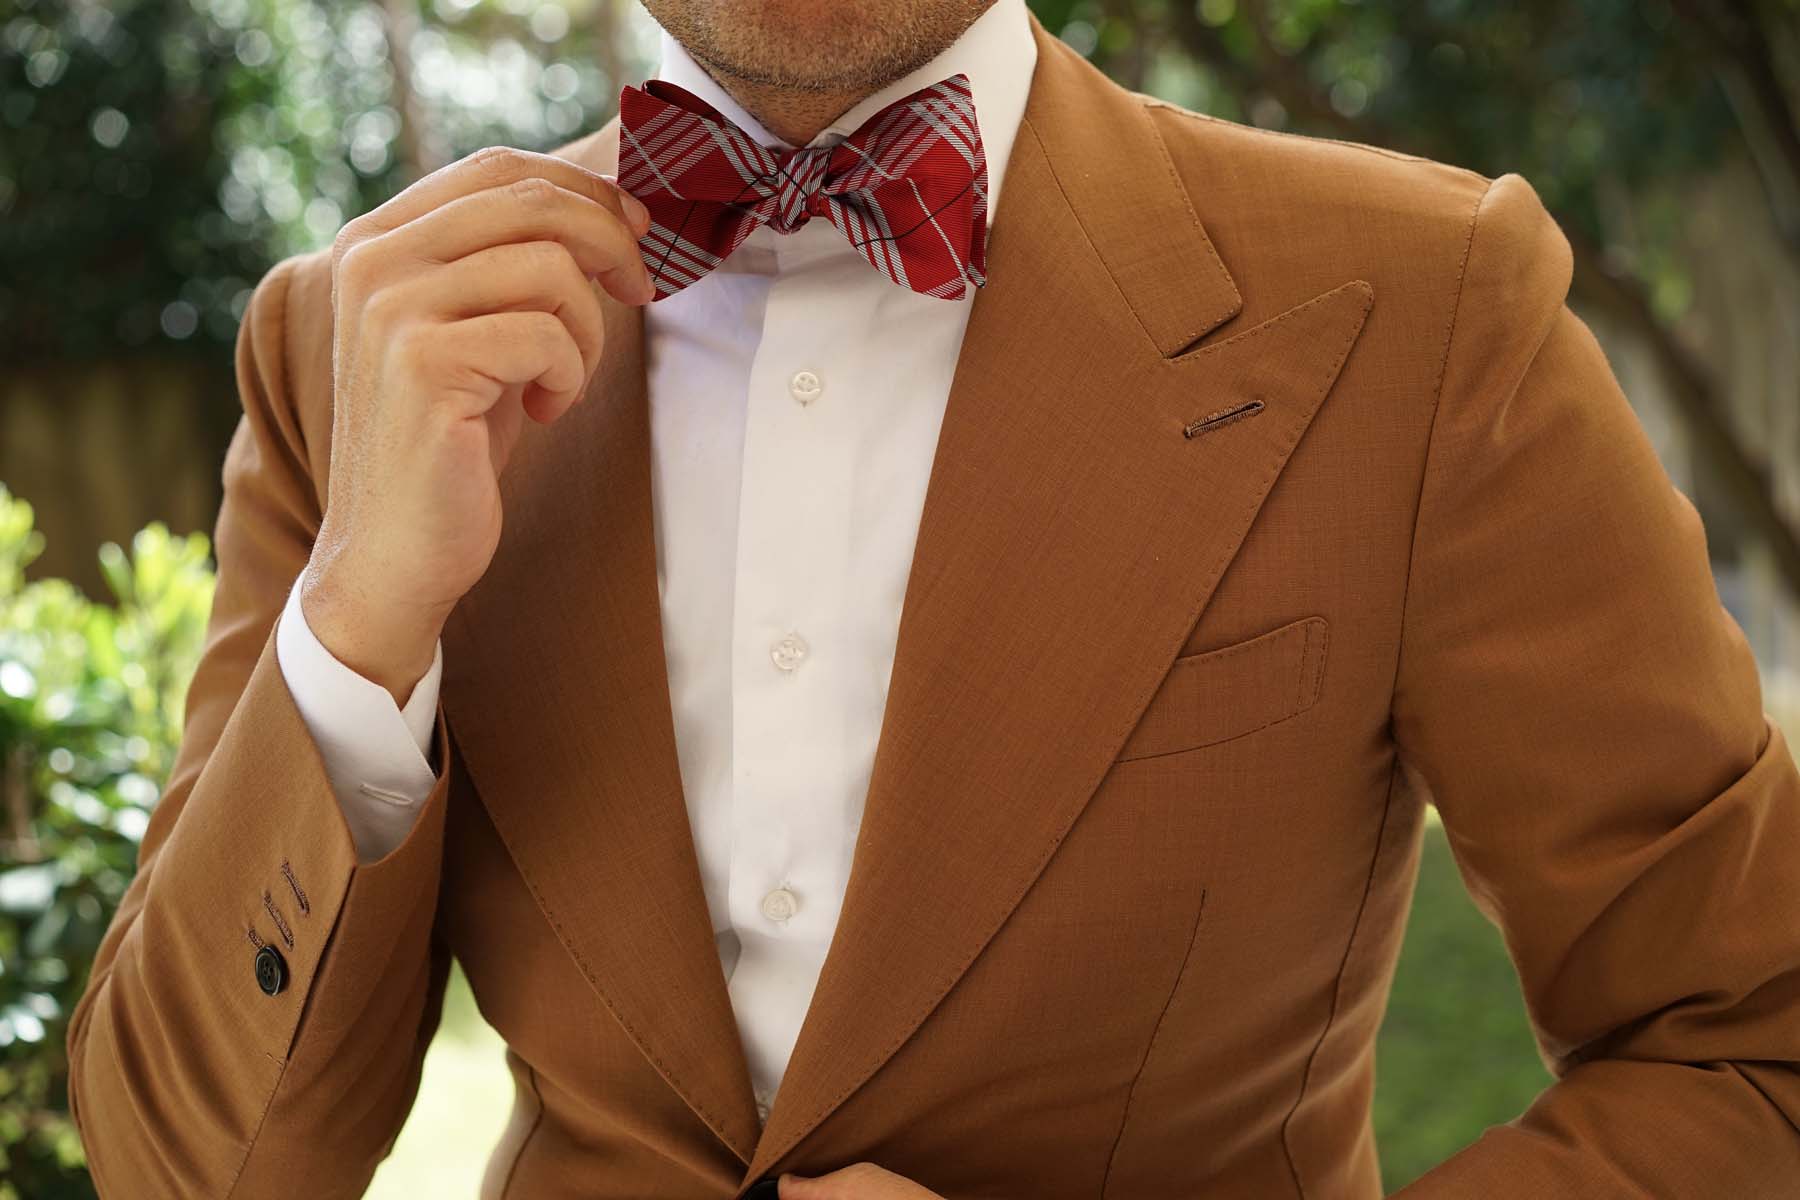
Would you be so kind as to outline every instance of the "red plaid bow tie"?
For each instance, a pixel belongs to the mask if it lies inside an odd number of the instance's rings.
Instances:
[[[985,282],[986,164],[968,79],[960,73],[887,105],[835,146],[775,150],[761,146],[706,102],[677,86],[657,79],[621,91],[619,184],[649,207],[653,223],[638,245],[661,299],[695,282],[736,249],[759,223],[789,234],[815,216],[826,217],[864,258],[896,283],[927,296],[958,300]]]

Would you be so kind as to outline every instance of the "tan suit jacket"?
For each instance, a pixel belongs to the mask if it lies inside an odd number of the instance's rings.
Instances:
[[[1530,185],[1363,145],[1252,129],[1122,90],[1037,26],[1040,58],[931,472],[880,742],[839,926],[766,1129],[760,1126],[707,914],[680,786],[659,626],[640,310],[607,303],[608,343],[589,401],[549,428],[529,424],[503,479],[506,528],[495,562],[451,618],[434,748],[443,773],[413,834],[383,861],[360,867],[319,758],[279,673],[271,628],[320,524],[332,429],[330,260],[324,250],[283,260],[257,287],[237,348],[244,414],[225,462],[217,595],[179,759],[71,1030],[74,1109],[108,1198],[358,1196],[409,1110],[453,955],[508,1046],[517,1106],[480,1189],[485,1200],[728,1200],[767,1176],[873,1160],[954,1200],[1361,1200],[1381,1193],[1369,1116],[1374,1042],[1402,933],[1428,798],[1438,806],[1469,889],[1504,931],[1554,1083],[1528,1111],[1405,1189],[1406,1197],[1795,1197],[1800,1183],[1800,771],[1762,704],[1756,662],[1714,589],[1701,521],[1665,473],[1589,329],[1566,307],[1570,248]],[[611,125],[557,152],[606,173],[617,161]],[[252,969],[258,941],[286,957],[288,986],[265,995]]]

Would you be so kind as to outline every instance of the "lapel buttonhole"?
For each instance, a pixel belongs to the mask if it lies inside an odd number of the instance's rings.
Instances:
[[[1183,427],[1183,436],[1190,439],[1203,433],[1243,417],[1251,416],[1263,409],[1264,404],[1261,398],[1254,398],[1248,402],[1205,416]]]

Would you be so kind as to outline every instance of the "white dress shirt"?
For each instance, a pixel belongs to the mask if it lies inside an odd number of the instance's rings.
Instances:
[[[811,998],[840,910],[884,711],[905,588],[942,417],[972,301],[927,298],[890,282],[820,218],[785,236],[762,226],[707,277],[644,310],[655,541],[665,655],[682,783],[709,910],[761,1113],[766,1116]],[[402,712],[387,691],[333,659],[306,627],[295,584],[277,629],[277,659],[300,713],[315,737],[363,862],[375,861],[402,841],[435,779],[426,758],[442,668],[442,646]],[[1037,56],[1023,0],[999,0],[935,59],[857,104],[808,144],[834,144],[886,104],[959,71],[969,76],[987,160],[990,228]],[[787,147],[745,111],[665,32],[658,77],[688,88],[766,146]]]

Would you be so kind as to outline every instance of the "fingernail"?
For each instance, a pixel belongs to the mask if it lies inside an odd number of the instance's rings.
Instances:
[[[651,221],[649,210],[640,200],[630,193],[621,190],[624,206],[633,227],[640,236],[648,231]]]

